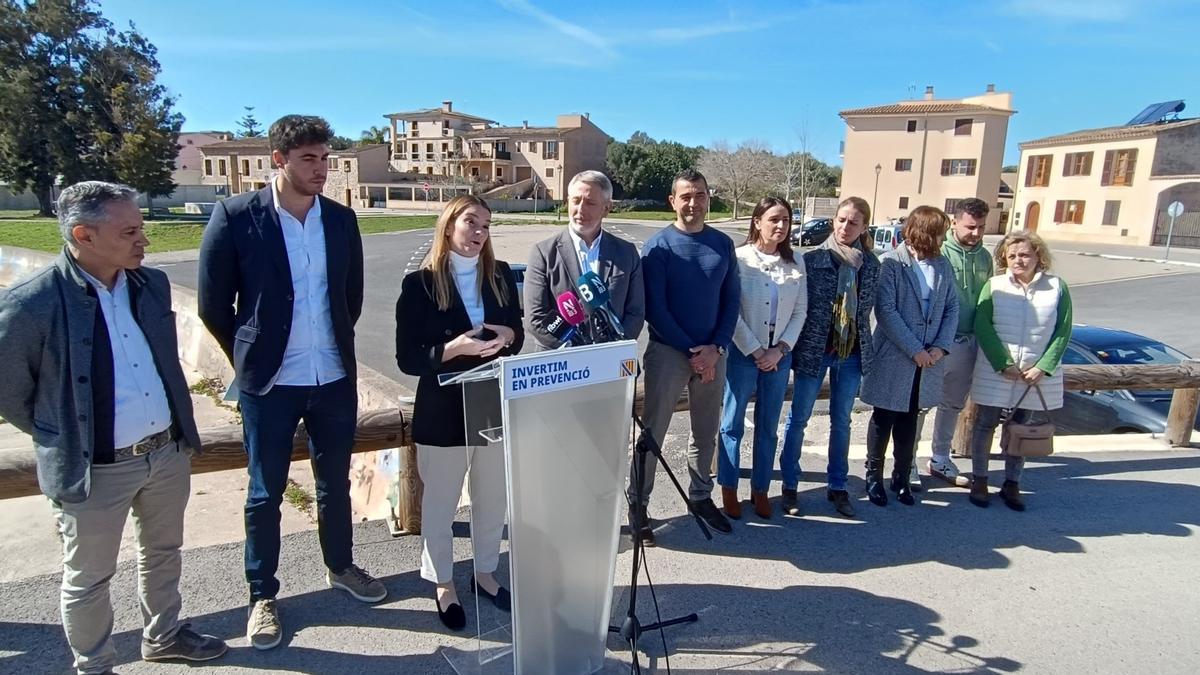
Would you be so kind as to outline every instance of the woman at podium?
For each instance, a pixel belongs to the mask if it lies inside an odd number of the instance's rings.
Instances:
[[[491,210],[481,198],[462,194],[449,202],[437,220],[431,250],[420,270],[405,276],[397,304],[396,357],[401,372],[420,377],[413,412],[412,435],[417,447],[418,469],[424,485],[422,501],[422,577],[436,584],[435,605],[442,623],[452,630],[462,630],[467,620],[453,584],[452,525],[464,479],[468,476],[473,521],[471,530],[475,574],[471,588],[505,611],[511,606],[509,592],[494,579],[506,511],[505,463],[502,445],[466,436],[462,385],[441,386],[438,374],[461,372],[520,351],[524,339],[516,283],[508,264],[495,259],[489,237]]]

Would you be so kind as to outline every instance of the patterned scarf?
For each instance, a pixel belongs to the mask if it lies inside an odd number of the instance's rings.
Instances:
[[[861,242],[857,241],[851,246],[846,246],[839,243],[834,236],[829,236],[819,248],[829,250],[830,254],[839,262],[837,284],[833,307],[832,342],[839,359],[846,359],[853,351],[857,337],[856,315],[858,298],[857,273],[863,262],[863,252]]]

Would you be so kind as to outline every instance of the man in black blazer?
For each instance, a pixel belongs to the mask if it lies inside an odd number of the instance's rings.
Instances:
[[[559,340],[547,332],[546,328],[558,315],[556,296],[567,290],[576,291],[576,282],[584,271],[590,270],[599,275],[610,293],[610,306],[628,338],[636,340],[644,327],[645,309],[641,258],[635,245],[602,229],[602,221],[612,206],[612,184],[603,173],[588,170],[571,178],[567,190],[569,224],[563,231],[537,244],[531,253],[524,279],[524,323],[527,333],[535,338],[542,349],[553,349],[559,347]],[[581,327],[589,338],[594,338],[595,325],[590,321]]]
[[[258,650],[276,647],[284,635],[275,601],[279,589],[280,507],[287,481],[294,435],[301,419],[310,437],[309,446],[316,484],[319,535],[329,584],[365,602],[378,602],[388,595],[384,585],[353,564],[349,471],[357,414],[356,364],[353,328],[361,313],[363,297],[363,248],[354,211],[320,195],[325,183],[332,130],[324,119],[290,114],[273,123],[269,131],[272,162],[278,171],[268,188],[218,202],[206,228],[200,252],[199,315],[232,362],[243,420],[249,479],[245,509],[245,574],[251,590],[247,637]]]

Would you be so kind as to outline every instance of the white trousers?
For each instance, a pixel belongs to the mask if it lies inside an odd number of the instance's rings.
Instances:
[[[423,544],[421,577],[435,583],[446,583],[452,581],[454,557],[452,528],[465,477],[470,473],[468,488],[471,505],[471,538],[476,573],[490,573],[496,571],[507,506],[504,452],[502,444],[495,443],[485,446],[446,447],[417,445],[418,471],[423,483],[421,524]]]

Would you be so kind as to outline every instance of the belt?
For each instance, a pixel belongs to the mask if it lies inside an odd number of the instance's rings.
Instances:
[[[178,438],[174,427],[149,435],[129,446],[114,449],[114,461],[118,461],[148,454],[164,447]]]

